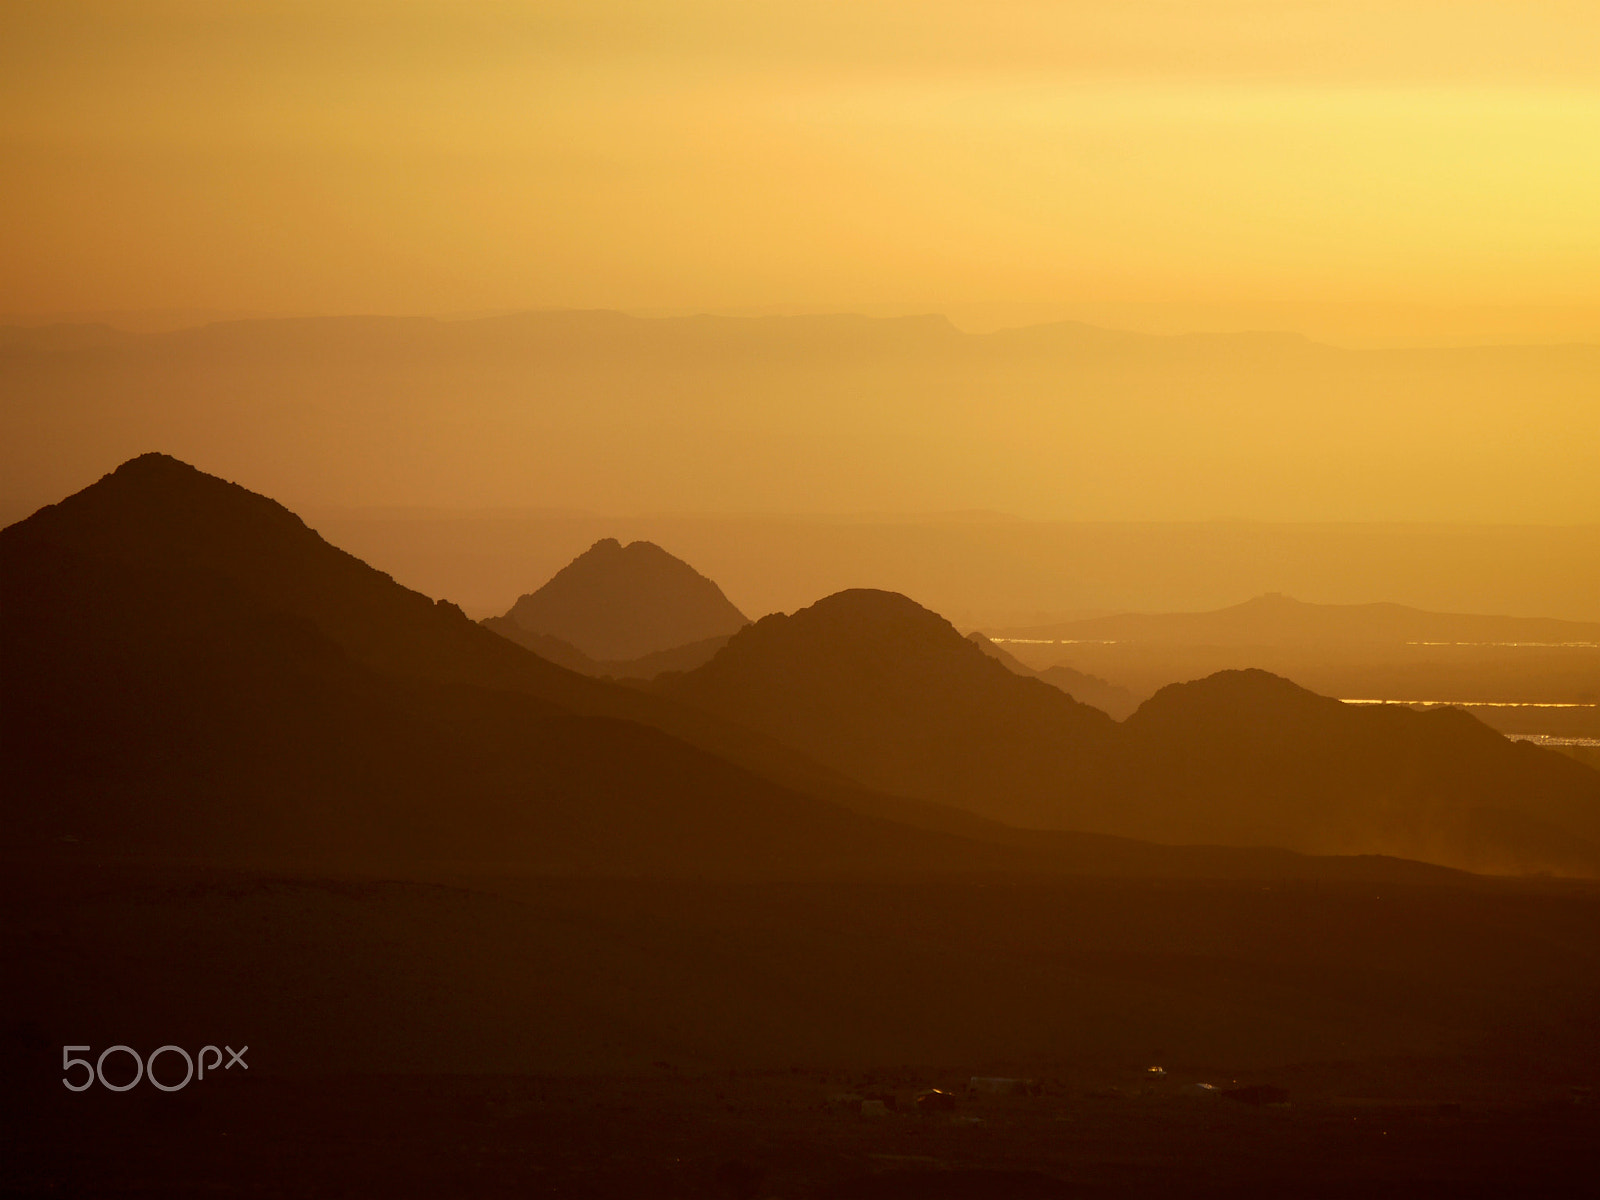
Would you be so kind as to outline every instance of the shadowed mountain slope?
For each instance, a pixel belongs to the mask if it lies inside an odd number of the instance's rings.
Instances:
[[[1510,741],[1458,708],[1419,712],[1400,706],[1351,706],[1308,691],[1263,670],[1223,671],[1202,680],[1169,686],[1144,703],[1122,728],[1144,775],[1142,828],[1159,828],[1181,842],[1204,830],[1207,840],[1316,846],[1329,853],[1361,852],[1383,845],[1385,852],[1499,872],[1551,871],[1564,874],[1600,875],[1600,773],[1528,743]],[[1182,790],[1186,804],[1176,808],[1159,795],[1163,786]]]
[[[616,661],[597,661],[562,639],[548,634],[535,633],[521,627],[508,616],[485,618],[480,624],[544,659],[578,673],[596,678],[650,680],[665,672],[692,670],[710,660],[726,644],[729,635],[720,635],[648,654],[632,659]]]
[[[1033,827],[1076,827],[1064,802],[1062,779],[1087,773],[1103,781],[1115,726],[1108,716],[1039,681],[1018,677],[959,634],[946,620],[895,593],[862,589],[840,592],[790,616],[772,614],[734,636],[717,656],[695,672],[658,679],[659,690],[743,722],[801,749],[872,788],[960,805],[989,816]]]
[[[507,623],[530,633],[562,639],[593,660],[622,662],[733,634],[749,621],[729,602],[715,583],[651,542],[637,541],[625,546],[610,537],[597,542],[536,591],[523,597],[493,626],[508,636]]]
[[[790,617],[769,617],[739,634],[705,668],[658,682],[662,690],[746,722],[877,788],[932,799],[1029,827],[1083,830],[1176,842],[1288,846],[1308,853],[1391,853],[1477,870],[1600,875],[1600,775],[1549,751],[1509,742],[1462,712],[1426,713],[1343,705],[1264,672],[1227,672],[1157,694],[1121,726],[1036,679],[1019,676],[907,599],[880,592],[845,592]]]

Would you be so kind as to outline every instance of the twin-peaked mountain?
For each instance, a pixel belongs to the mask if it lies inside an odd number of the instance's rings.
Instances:
[[[528,631],[560,637],[596,660],[627,660],[714,638],[730,636],[749,622],[715,583],[651,542],[636,541],[625,546],[610,538],[598,541],[536,591],[520,598],[505,617]]]
[[[487,627],[545,657],[583,673],[648,677],[666,670],[681,670],[701,664],[748,622],[715,583],[653,543],[638,540],[625,546],[609,538],[600,540],[534,592],[521,597],[506,615],[483,622]]]

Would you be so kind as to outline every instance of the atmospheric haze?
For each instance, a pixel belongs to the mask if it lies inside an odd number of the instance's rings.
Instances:
[[[1545,1196],[1592,1191],[1600,1103],[1600,6],[1576,0],[62,0],[0,4],[0,1024],[0,1190],[8,1193],[655,1197],[798,1200],[1103,1196]],[[177,1083],[182,1059],[222,1047],[250,1060]]]

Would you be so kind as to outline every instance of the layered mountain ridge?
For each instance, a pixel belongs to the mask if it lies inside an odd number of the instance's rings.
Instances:
[[[1184,843],[1279,845],[1310,853],[1386,853],[1487,871],[1600,873],[1600,775],[1558,755],[1505,739],[1460,710],[1420,713],[1398,706],[1357,707],[1323,697],[1262,670],[1229,671],[1162,689],[1121,724],[1035,678],[1018,675],[931,612],[887,593],[845,592],[792,615],[767,617],[739,634],[707,665],[685,675],[661,677],[659,690],[758,728],[880,790],[932,799],[1009,823],[1036,828],[1074,829]]]
[[[1243,875],[1357,870],[1282,853],[1405,855],[1471,869],[1600,874],[1594,847],[1600,775],[1551,754],[1505,741],[1463,714],[1350,709],[1261,672],[1230,673],[1164,690],[1122,725],[1038,679],[1019,676],[934,614],[897,593],[856,589],[743,627],[705,664],[632,688],[585,677],[548,662],[327,544],[283,506],[162,455],[147,455],[0,534],[4,587],[6,830],[11,844],[67,853],[174,855],[205,861],[461,861],[556,873],[814,873],[820,871],[1069,871]]]

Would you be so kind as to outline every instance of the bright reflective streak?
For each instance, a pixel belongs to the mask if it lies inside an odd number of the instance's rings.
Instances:
[[[1597,708],[1600,704],[1572,702],[1501,702],[1445,700],[1413,700],[1350,698],[1341,698],[1342,703],[1358,705],[1378,705],[1389,704],[1411,706],[1495,707],[1512,708]]]

